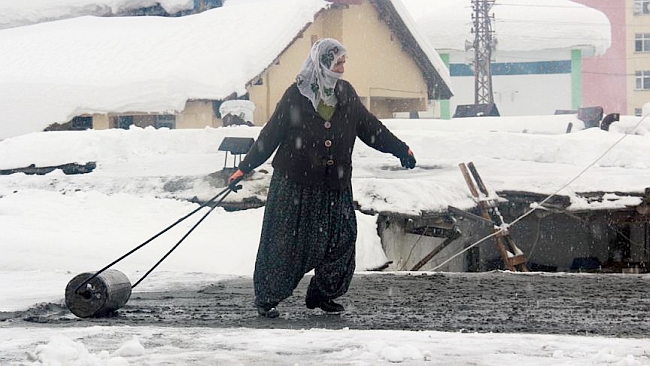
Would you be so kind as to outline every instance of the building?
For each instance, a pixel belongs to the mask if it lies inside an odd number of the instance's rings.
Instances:
[[[222,102],[231,99],[247,99],[255,104],[253,123],[262,126],[268,119],[281,95],[293,81],[313,43],[322,36],[336,38],[346,45],[349,57],[344,78],[352,83],[368,108],[379,117],[391,117],[394,113],[426,110],[429,99],[449,99],[452,95],[448,70],[429,42],[419,34],[412,19],[399,0],[332,1],[316,0],[279,0],[260,2],[229,0],[223,5],[198,14],[180,17],[83,17],[0,31],[0,45],[10,56],[0,59],[0,80],[7,80],[5,90],[22,89],[45,80],[49,93],[65,94],[66,100],[49,106],[43,90],[30,89],[21,100],[23,104],[39,103],[39,117],[14,103],[0,106],[17,120],[26,119],[21,125],[35,122],[60,123],[50,129],[127,128],[132,125],[141,127],[198,128],[222,126],[219,108]],[[14,41],[19,36],[24,44],[45,46],[26,48]],[[256,26],[242,26],[242,22],[251,22]]]
[[[494,100],[502,116],[554,114],[558,110],[576,110],[584,105],[581,86],[583,77],[582,62],[605,52],[610,47],[610,25],[606,15],[595,9],[566,0],[549,0],[541,4],[537,1],[523,0],[516,3],[497,1],[491,9],[493,37],[496,41],[493,48],[491,68]],[[457,106],[474,103],[474,74],[473,65],[472,1],[427,2],[415,0],[406,3],[413,15],[417,14],[416,23],[448,64],[455,94],[448,104],[433,105],[434,117],[450,118]]]
[[[341,1],[317,13],[313,23],[309,24],[279,56],[275,63],[254,77],[248,84],[249,99],[256,104],[255,124],[262,124],[269,119],[277,102],[294,79],[313,43],[319,38],[328,37],[338,39],[346,46],[351,61],[347,63],[344,78],[352,83],[366,106],[379,118],[391,118],[394,113],[426,110],[428,101],[432,99],[449,99],[452,95],[448,72],[434,49],[416,32],[408,13],[403,9],[398,1],[369,0],[365,1]]]
[[[612,47],[603,55],[583,61],[583,96],[586,103],[603,106],[607,112],[641,116],[643,111],[643,106],[650,102],[650,0],[627,0],[614,2],[605,0],[575,0],[577,2],[599,10],[606,14],[612,25]]]

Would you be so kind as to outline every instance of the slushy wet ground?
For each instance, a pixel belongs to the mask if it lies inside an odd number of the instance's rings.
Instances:
[[[51,326],[72,327],[102,325],[193,327],[236,327],[292,329],[326,328],[418,330],[583,335],[594,335],[624,337],[646,337],[650,332],[650,276],[633,274],[572,274],[489,272],[485,273],[364,273],[355,275],[348,293],[337,300],[346,307],[346,311],[338,315],[326,314],[318,309],[309,311],[303,302],[309,277],[305,277],[293,295],[279,305],[280,316],[272,320],[258,316],[253,304],[252,278],[240,277],[219,282],[201,288],[164,292],[134,292],[128,302],[112,316],[82,319],[75,316],[63,304],[41,303],[25,311],[0,314],[0,319],[15,326]]]

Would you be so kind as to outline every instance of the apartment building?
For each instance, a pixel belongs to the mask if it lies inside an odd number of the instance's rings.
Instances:
[[[642,115],[643,106],[650,102],[650,0],[629,0],[626,2],[632,5],[632,10],[631,15],[628,15],[627,28],[627,43],[631,46],[626,53],[628,75],[629,74],[627,85],[629,93],[628,96],[628,114]]]
[[[609,18],[611,24],[612,44],[605,54],[589,59],[583,59],[583,105],[588,106],[599,105],[604,107],[606,113],[617,113],[641,116],[646,104],[646,114],[650,106],[650,0],[574,0],[574,1],[601,11]]]

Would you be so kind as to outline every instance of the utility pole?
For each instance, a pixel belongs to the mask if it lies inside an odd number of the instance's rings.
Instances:
[[[491,104],[494,102],[492,84],[491,64],[492,50],[495,44],[491,22],[494,18],[490,11],[496,0],[472,0],[473,12],[472,14],[473,24],[472,32],[475,37],[472,46],[474,50],[475,97],[475,104]]]

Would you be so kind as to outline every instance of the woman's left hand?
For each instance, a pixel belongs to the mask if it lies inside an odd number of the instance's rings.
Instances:
[[[413,169],[416,165],[416,160],[413,153],[411,149],[409,148],[406,156],[400,158],[400,160],[402,167],[409,169]]]

